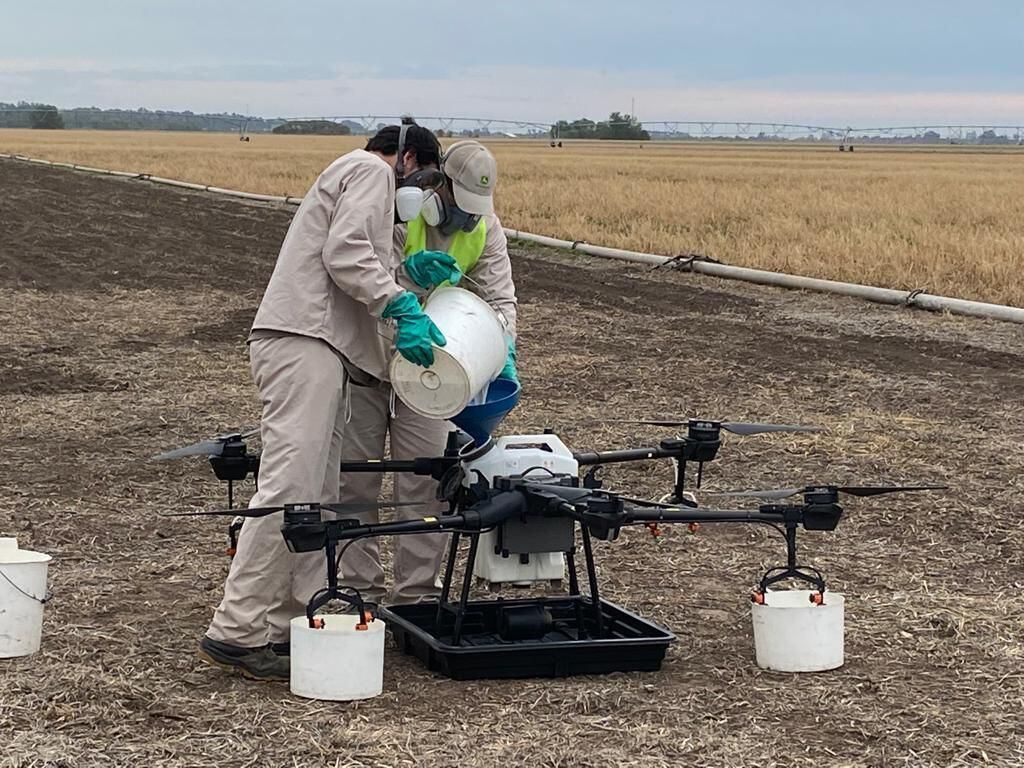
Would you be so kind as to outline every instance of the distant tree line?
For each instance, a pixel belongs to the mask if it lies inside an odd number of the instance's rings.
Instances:
[[[275,134],[298,135],[349,135],[353,132],[348,125],[325,120],[295,120],[283,123],[274,127],[271,132]]]
[[[597,122],[584,118],[569,122],[561,120],[552,126],[551,139],[596,139],[619,140],[650,140],[650,135],[635,117],[627,114],[623,115],[618,112],[612,112],[607,121]]]
[[[47,104],[26,102],[10,103],[0,102],[0,128],[63,129],[65,125],[62,117],[56,106]]]
[[[267,133],[282,121],[248,117],[237,113],[195,113],[191,111],[173,111],[141,109],[134,110],[102,109],[94,107],[61,110],[68,128],[115,130],[148,130],[242,132],[251,133]]]
[[[252,133],[267,133],[340,135],[363,134],[368,130],[355,121],[299,120],[287,121],[281,118],[256,118],[236,113],[195,113],[191,111],[151,110],[144,108],[133,110],[87,107],[60,109],[52,105],[25,102],[11,103],[0,102],[0,128],[60,128],[77,129],[202,131]]]
[[[0,127],[11,128],[51,128],[125,130],[158,130],[268,133],[283,121],[279,119],[252,118],[236,113],[194,113],[190,111],[157,111],[141,108],[136,110],[106,109],[91,107],[60,109],[52,105],[26,102],[10,103],[0,102]]]

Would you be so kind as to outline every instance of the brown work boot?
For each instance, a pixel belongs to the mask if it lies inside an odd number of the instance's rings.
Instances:
[[[208,663],[228,670],[240,672],[246,678],[259,681],[290,681],[290,658],[286,656],[277,656],[268,645],[258,648],[243,648],[215,641],[205,635],[200,641],[197,653],[198,657]]]

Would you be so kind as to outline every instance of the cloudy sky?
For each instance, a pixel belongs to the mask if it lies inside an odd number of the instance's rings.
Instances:
[[[541,121],[628,112],[634,100],[641,119],[774,121],[861,127],[928,123],[1024,123],[1024,4],[1019,0],[854,0],[723,0],[698,2],[659,0],[476,0],[395,0],[388,2],[333,0],[158,0],[0,0],[0,101],[42,101],[59,105],[241,112],[265,116],[376,115],[443,115]]]

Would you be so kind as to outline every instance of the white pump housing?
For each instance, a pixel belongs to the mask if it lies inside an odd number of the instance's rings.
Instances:
[[[477,458],[467,457],[464,484],[468,486],[479,480],[478,473],[490,483],[496,477],[526,474],[530,478],[542,483],[554,475],[578,476],[578,464],[571,450],[554,434],[508,436],[497,438],[488,450]],[[474,576],[495,586],[504,583],[523,585],[536,582],[561,581],[565,576],[564,537],[558,535],[559,543],[552,540],[553,551],[544,551],[544,520],[523,524],[511,520],[506,526],[516,526],[541,534],[532,540],[529,553],[500,552],[500,530],[482,533],[474,568]]]

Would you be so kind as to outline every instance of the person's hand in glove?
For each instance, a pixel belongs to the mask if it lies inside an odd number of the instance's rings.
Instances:
[[[391,300],[383,312],[382,317],[397,320],[397,330],[395,341],[396,348],[401,355],[412,363],[425,367],[431,366],[434,361],[433,344],[444,346],[447,342],[442,332],[422,310],[418,300],[413,293],[406,291]]]
[[[512,380],[519,384],[516,366],[517,356],[514,339],[507,338],[507,356],[505,364],[498,377]]]
[[[421,288],[430,289],[447,281],[453,286],[457,284],[463,275],[455,259],[447,253],[436,251],[422,250],[408,256],[403,262],[407,274]]]

